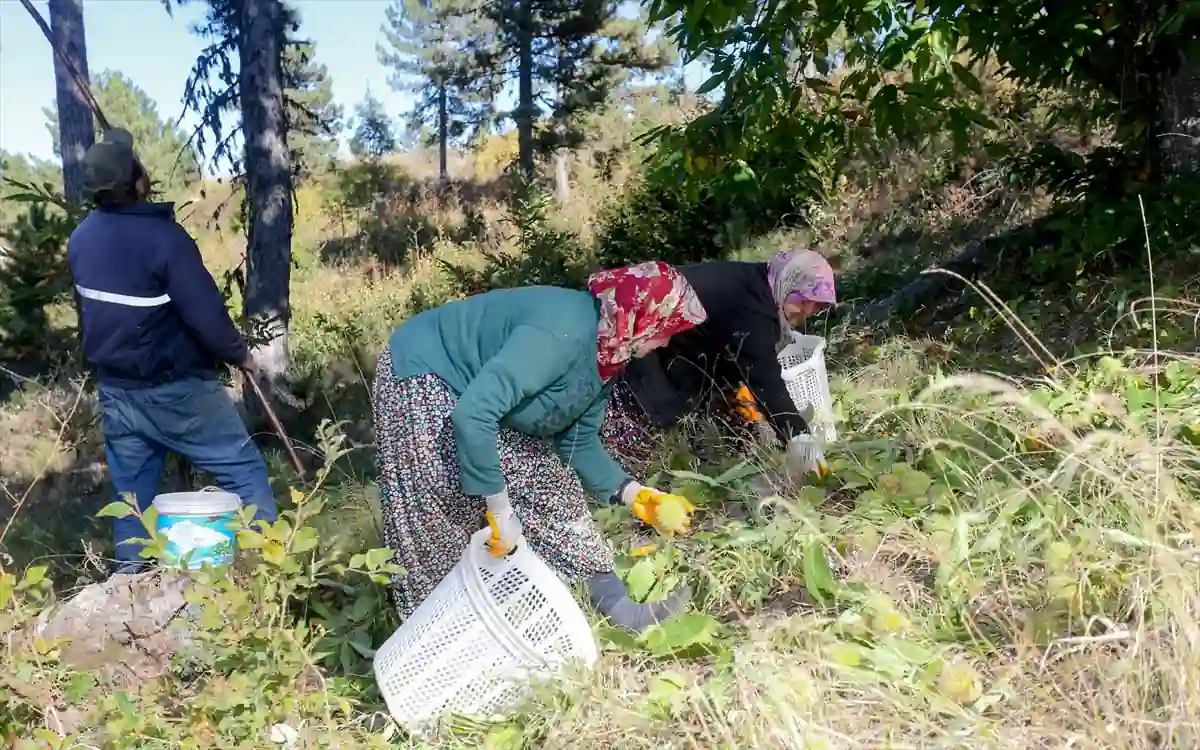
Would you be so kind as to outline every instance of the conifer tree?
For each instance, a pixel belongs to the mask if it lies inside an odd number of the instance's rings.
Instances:
[[[183,190],[200,177],[199,160],[184,131],[168,119],[161,116],[154,100],[128,77],[120,72],[106,70],[97,75],[91,85],[92,92],[105,115],[113,125],[128,130],[133,136],[138,155],[154,183],[155,191],[172,200],[180,198]],[[59,135],[57,105],[43,109],[46,119],[46,127],[51,136],[55,154],[61,154]],[[97,122],[95,126],[97,139],[102,133]]]
[[[317,61],[315,42],[294,40],[284,48],[283,67],[288,125],[288,139],[294,169],[298,176],[305,178],[328,169],[335,158],[337,149],[336,139],[343,129],[344,109],[334,101],[331,77],[326,66]]]
[[[362,102],[356,107],[354,133],[349,144],[350,151],[357,158],[377,159],[396,150],[396,138],[391,120],[387,114],[382,102],[368,89]]]
[[[646,25],[638,18],[621,17],[617,0],[488,0],[484,11],[498,29],[494,45],[478,50],[481,66],[502,72],[501,82],[517,81],[517,106],[512,115],[518,128],[519,164],[527,178],[533,175],[535,152],[572,148],[583,139],[578,116],[603,106],[614,88],[628,81],[635,73],[663,70],[673,58],[662,37],[650,42],[646,35]],[[549,117],[545,127],[537,128],[545,113]]]
[[[392,71],[388,82],[397,92],[412,92],[417,96],[411,116],[411,127],[427,127],[434,133],[439,149],[439,167],[441,180],[448,179],[447,153],[450,144],[474,136],[488,120],[495,92],[494,71],[476,64],[482,59],[475,50],[489,46],[495,31],[477,0],[394,0],[387,10],[383,30],[386,43],[376,46],[380,62]]]

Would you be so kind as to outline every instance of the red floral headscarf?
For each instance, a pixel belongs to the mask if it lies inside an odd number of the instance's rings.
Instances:
[[[678,270],[661,261],[650,261],[633,266],[596,272],[588,278],[588,288],[600,303],[600,320],[597,337],[599,374],[605,380],[610,380],[630,360],[637,344],[668,337],[688,330],[704,322],[707,316],[694,290]]]

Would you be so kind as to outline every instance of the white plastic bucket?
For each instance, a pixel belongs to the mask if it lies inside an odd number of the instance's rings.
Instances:
[[[158,512],[157,531],[167,536],[166,555],[161,562],[165,567],[184,568],[185,557],[190,553],[186,568],[198,569],[205,564],[214,566],[230,565],[233,561],[236,546],[235,521],[242,504],[239,495],[210,488],[204,490],[161,494],[156,496],[153,503]]]

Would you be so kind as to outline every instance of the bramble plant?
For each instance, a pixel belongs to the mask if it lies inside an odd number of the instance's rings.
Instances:
[[[177,574],[187,576],[185,620],[190,623],[188,648],[178,656],[170,678],[130,690],[116,686],[96,693],[97,681],[86,673],[74,674],[60,661],[65,644],[34,641],[29,650],[9,648],[14,677],[5,683],[5,697],[18,699],[0,714],[0,730],[24,734],[49,707],[20,700],[21,681],[45,691],[47,677],[57,673],[62,686],[56,699],[85,714],[71,738],[61,738],[48,728],[21,739],[14,747],[75,747],[73,741],[123,747],[119,738],[133,736],[182,748],[205,747],[217,736],[258,748],[288,727],[304,735],[309,731],[295,724],[297,715],[316,715],[353,722],[363,701],[372,699],[369,661],[375,645],[396,627],[384,585],[403,571],[392,563],[390,549],[368,549],[345,557],[324,548],[312,522],[328,510],[329,495],[325,487],[337,462],[348,453],[336,422],[321,425],[322,450],[325,460],[309,490],[291,490],[292,508],[283,510],[275,523],[249,522],[254,510],[243,508],[237,528],[239,559],[233,569],[205,566]],[[47,593],[46,568],[34,566],[21,577],[0,571],[0,626],[10,635],[30,626]],[[147,530],[142,556],[161,558],[167,539],[156,530],[157,514],[153,506],[142,514],[130,497],[104,507],[101,517],[138,516]],[[380,743],[367,732],[348,726],[344,737],[358,737],[369,747]],[[188,688],[188,675],[206,675],[205,680]],[[171,708],[186,694],[186,711]]]

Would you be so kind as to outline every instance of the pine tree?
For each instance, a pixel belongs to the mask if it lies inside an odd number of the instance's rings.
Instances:
[[[337,148],[336,139],[343,128],[343,108],[334,101],[332,80],[325,65],[317,62],[315,56],[315,44],[310,41],[291,41],[284,50],[283,64],[287,109],[289,146],[292,152],[293,167],[299,177],[305,178],[327,170],[335,160]]]
[[[94,143],[93,117],[80,85],[88,85],[89,72],[84,24],[83,0],[49,0],[48,7],[49,22],[54,46],[58,53],[52,55],[56,87],[56,100],[61,117],[60,124],[66,147],[60,153],[64,178],[64,195],[71,204],[82,205],[84,198],[83,184],[84,174],[82,159],[84,154]]]
[[[189,73],[184,96],[185,104],[201,117],[194,135],[198,148],[204,155],[207,137],[213,139],[208,154],[215,160],[226,160],[237,171],[245,167],[244,181],[247,246],[243,316],[254,340],[252,351],[261,387],[269,391],[285,384],[289,362],[290,288],[294,185],[288,136],[288,101],[283,63],[287,45],[300,26],[295,12],[280,0],[204,0],[205,16],[190,28],[207,42]],[[222,117],[233,110],[241,115],[232,133],[224,132]],[[244,133],[241,159],[236,152],[234,135]],[[187,4],[188,0],[175,0],[175,4]]]
[[[187,186],[200,178],[198,157],[183,130],[160,115],[154,100],[128,77],[117,71],[103,71],[92,82],[92,92],[106,117],[113,125],[128,130],[133,136],[138,155],[154,183],[155,191],[170,199],[178,199]],[[56,154],[60,154],[57,106],[50,106],[43,109],[46,119],[46,127],[51,136]],[[101,136],[101,127],[96,122],[96,136]]]
[[[355,130],[349,144],[350,151],[357,158],[377,159],[396,150],[396,137],[392,123],[382,103],[368,89],[362,102],[355,109]]]
[[[376,46],[380,62],[391,69],[389,83],[395,91],[415,93],[417,97],[411,116],[411,126],[432,128],[438,145],[441,180],[448,179],[447,153],[450,143],[474,136],[489,119],[496,86],[490,71],[479,68],[474,50],[490,43],[495,28],[482,12],[477,0],[394,0],[386,11],[386,21],[383,27],[386,43]]]
[[[0,149],[0,229],[11,226],[25,210],[27,204],[5,199],[9,195],[25,191],[11,182],[43,188],[55,193],[61,193],[63,188],[63,177],[60,165],[48,160],[24,154],[14,154]]]
[[[484,67],[503,71],[503,80],[517,79],[517,108],[512,112],[518,128],[519,164],[527,178],[533,175],[535,151],[551,151],[574,147],[584,138],[578,117],[603,106],[614,88],[628,81],[633,73],[661,70],[671,63],[671,56],[662,38],[648,43],[643,22],[619,16],[617,0],[538,0],[489,0],[484,11],[497,28],[497,41],[493,47],[476,51]],[[549,105],[549,126],[537,128],[543,113],[541,101]]]
[[[237,136],[241,134],[241,121],[236,116],[232,130],[225,131],[224,114],[240,115],[242,108],[239,86],[240,64],[238,49],[241,0],[203,0],[205,14],[202,20],[192,25],[193,32],[208,41],[190,71],[184,94],[185,106],[199,116],[200,122],[192,135],[199,153],[217,162],[226,162],[237,172],[241,170],[242,160],[235,147]],[[325,66],[315,61],[315,43],[296,37],[302,24],[299,12],[286,2],[280,2],[283,91],[289,146],[294,171],[303,177],[318,169],[336,150],[335,139],[344,126],[342,108],[333,102],[331,79]],[[180,6],[200,0],[172,0]]]
[[[52,210],[48,203],[27,203],[28,208],[1,237],[8,250],[0,269],[0,357],[11,360],[34,359],[41,360],[63,343],[53,340],[47,307],[69,296],[70,282],[66,262],[66,240],[75,223],[74,218],[59,210]]]

